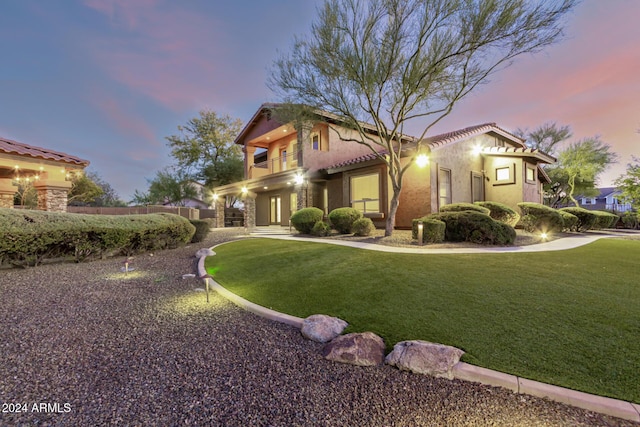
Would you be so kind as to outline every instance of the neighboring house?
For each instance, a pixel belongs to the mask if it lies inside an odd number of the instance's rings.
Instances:
[[[216,203],[221,206],[224,196],[241,196],[245,203],[246,226],[285,225],[293,212],[304,207],[315,206],[328,213],[335,208],[349,206],[356,208],[372,219],[378,227],[383,227],[388,214],[392,194],[385,165],[366,145],[339,140],[336,128],[344,136],[358,138],[356,133],[340,126],[339,121],[329,113],[319,113],[319,123],[296,128],[290,123],[280,123],[270,115],[276,104],[263,104],[234,141],[243,146],[245,169],[245,181],[214,188]],[[430,159],[426,167],[412,166],[405,175],[396,221],[396,228],[409,228],[413,219],[435,212],[444,204],[488,200],[500,202],[517,209],[517,203],[526,201],[542,203],[542,183],[550,181],[539,164],[556,162],[554,158],[544,153],[527,148],[521,139],[491,123],[428,138],[423,141],[423,149]],[[376,136],[375,130],[371,128],[371,135]],[[403,159],[405,163],[411,161],[408,157]]]
[[[630,211],[632,208],[630,203],[624,203],[620,202],[619,197],[622,193],[615,187],[604,187],[602,188],[598,188],[599,194],[594,197],[589,197],[579,196],[577,199],[579,203],[580,207],[591,210],[605,210],[617,212],[623,212]]]
[[[89,161],[64,153],[29,145],[0,137],[0,208],[13,208],[14,196],[18,192],[17,181],[22,180],[32,182],[34,187],[37,191],[38,209],[49,211],[67,211],[67,195],[72,185],[70,178],[71,174],[81,171],[89,165]]]

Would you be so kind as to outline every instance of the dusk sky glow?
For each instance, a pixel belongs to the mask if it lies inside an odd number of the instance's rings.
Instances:
[[[147,180],[159,170],[172,163],[165,137],[178,133],[177,126],[198,115],[198,110],[207,109],[248,121],[262,103],[278,101],[265,84],[270,67],[279,52],[289,51],[294,35],[303,35],[310,27],[319,0],[170,1],[166,0],[3,0],[0,6],[0,50],[3,59],[0,68],[0,136],[21,142],[63,152],[89,160],[91,169],[112,185],[122,199],[129,202],[135,189],[147,190]],[[495,122],[504,129],[533,128],[549,120],[571,126],[574,135],[571,142],[598,134],[619,155],[619,162],[601,177],[600,186],[607,186],[623,172],[632,155],[640,156],[640,23],[640,0],[584,0],[568,18],[565,40],[537,55],[522,57],[466,99],[429,134],[446,132],[482,123]]]

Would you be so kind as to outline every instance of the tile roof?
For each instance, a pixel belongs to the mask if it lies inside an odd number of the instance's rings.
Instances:
[[[464,139],[491,131],[498,133],[510,139],[514,142],[519,143],[524,149],[525,145],[523,140],[507,131],[497,126],[496,123],[485,123],[446,133],[426,138],[423,141],[433,149],[457,142]]]
[[[86,167],[90,162],[86,160],[64,153],[51,150],[39,147],[31,146],[26,144],[0,137],[0,153],[5,153],[14,155],[38,158],[54,161],[74,164]]]
[[[351,165],[361,163],[367,161],[375,160],[379,158],[375,153],[369,153],[364,155],[343,161],[326,167],[321,169],[327,170],[330,169],[334,169]],[[385,155],[385,152],[382,152],[381,155]]]

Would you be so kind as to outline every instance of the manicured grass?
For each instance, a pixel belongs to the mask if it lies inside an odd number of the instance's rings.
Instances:
[[[383,337],[389,350],[398,341],[419,339],[451,345],[466,350],[463,361],[520,376],[583,391],[640,403],[640,240],[604,239],[583,247],[561,252],[436,255],[389,254],[312,242],[295,242],[264,239],[249,239],[217,246],[216,255],[205,260],[208,271],[215,272],[215,279],[229,290],[255,303],[300,317],[321,313],[340,317],[351,324],[346,332],[372,331]]]

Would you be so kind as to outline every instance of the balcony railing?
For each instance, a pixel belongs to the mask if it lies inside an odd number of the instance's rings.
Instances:
[[[632,208],[631,204],[627,203],[614,203],[610,204],[606,204],[606,210],[611,210],[617,212],[623,212],[630,211]]]
[[[249,178],[254,178],[288,170],[292,169],[297,167],[297,151],[286,152],[286,156],[276,157],[252,165],[249,172],[250,174]]]

